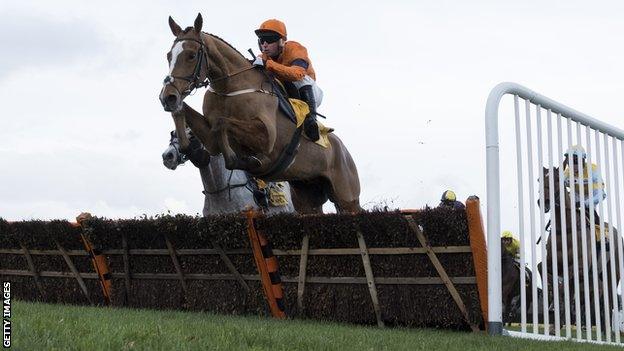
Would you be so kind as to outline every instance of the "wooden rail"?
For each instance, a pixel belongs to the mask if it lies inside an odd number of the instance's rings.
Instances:
[[[440,277],[375,277],[375,283],[381,285],[443,285],[445,284]],[[305,283],[332,284],[357,284],[368,285],[368,281],[366,277],[319,277],[309,276],[305,278]],[[185,280],[238,280],[239,276],[231,274],[214,274],[186,273],[184,276]],[[146,280],[179,280],[179,275],[176,273],[133,273],[133,279]],[[41,271],[37,273],[41,277],[75,278],[74,274],[70,272]],[[6,270],[0,270],[0,275],[15,276],[34,276],[33,272],[26,270]],[[476,284],[476,277],[451,277],[450,279],[454,284],[467,285],[472,285]],[[260,281],[259,275],[249,275],[241,274],[240,277],[247,281]],[[97,273],[79,273],[80,277],[86,279],[98,279]],[[299,283],[299,278],[282,276],[282,282],[287,283]],[[112,273],[112,278],[125,279],[125,273]]]
[[[426,248],[414,247],[398,247],[396,248],[369,248],[368,251],[370,255],[395,255],[418,254],[427,254]],[[336,248],[334,249],[308,249],[307,256],[353,255],[360,255],[360,248]],[[434,253],[453,254],[471,253],[471,246],[439,246],[431,248]],[[189,255],[221,255],[218,249],[179,249],[175,251],[178,256]],[[168,249],[128,249],[127,255],[169,255]],[[277,256],[300,256],[303,250],[285,250],[273,249],[273,253]],[[222,251],[228,255],[251,255],[253,251],[246,249],[232,249]],[[57,250],[29,250],[31,255],[63,255]],[[102,250],[104,255],[123,255],[126,250],[120,249]],[[69,256],[89,256],[84,250],[65,250]],[[12,254],[23,255],[23,251],[18,249],[0,249],[0,254]]]

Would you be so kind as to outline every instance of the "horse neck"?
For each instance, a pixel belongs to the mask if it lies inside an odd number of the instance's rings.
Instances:
[[[501,261],[501,265],[504,266],[513,262],[513,257],[510,253],[505,250],[503,250],[502,253]]]
[[[251,68],[251,64],[245,57],[223,40],[215,36],[203,32],[202,39],[208,50],[208,78],[212,81],[211,85],[216,91],[227,92],[250,88],[263,80],[263,75],[255,70],[249,70],[238,74],[234,74],[247,68]],[[228,77],[233,74],[235,75]]]

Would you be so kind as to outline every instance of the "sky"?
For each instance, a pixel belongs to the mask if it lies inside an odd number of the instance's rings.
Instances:
[[[624,3],[616,1],[319,1],[297,3],[290,1],[252,2],[166,1],[25,1],[0,3],[0,99],[3,109],[0,115],[0,217],[10,220],[47,219],[72,219],[83,211],[110,218],[129,218],[166,212],[199,214],[204,203],[199,171],[189,164],[172,171],[163,167],[161,157],[174,124],[169,113],[164,112],[157,97],[168,69],[166,55],[174,39],[166,22],[169,14],[183,27],[191,25],[199,11],[204,17],[204,31],[220,36],[244,53],[250,48],[258,51],[253,31],[267,18],[278,18],[286,23],[290,37],[307,47],[325,97],[319,110],[349,149],[357,165],[362,186],[361,201],[364,207],[418,208],[437,205],[443,191],[452,188],[463,202],[469,195],[479,195],[485,213],[486,199],[484,109],[489,90],[502,81],[513,81],[621,129],[624,123],[620,115],[624,76]],[[201,111],[202,90],[185,101]],[[513,111],[501,112],[501,125],[513,125]]]

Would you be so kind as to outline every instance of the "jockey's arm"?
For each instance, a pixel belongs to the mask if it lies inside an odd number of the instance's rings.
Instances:
[[[589,186],[592,191],[592,196],[585,199],[585,206],[589,207],[592,201],[596,206],[605,198],[606,198],[606,194],[604,190],[605,186],[604,181],[603,181],[599,170],[596,165],[592,164],[592,174],[591,181],[584,179],[584,183]]]
[[[266,61],[266,69],[272,72],[281,80],[292,82],[301,80],[305,77],[306,73],[306,68],[302,67],[303,65],[307,66],[307,62],[301,59],[297,59],[292,62],[290,66],[284,65],[272,60]]]
[[[592,196],[588,198],[585,199],[585,206],[588,208],[593,201],[594,205],[598,205],[602,200],[606,198],[606,194],[603,188],[602,187],[600,188],[594,188],[592,192]]]

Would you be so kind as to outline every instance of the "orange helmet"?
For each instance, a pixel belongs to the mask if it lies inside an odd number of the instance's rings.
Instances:
[[[255,30],[256,35],[258,35],[263,32],[269,31],[277,33],[283,38],[286,39],[287,35],[286,27],[284,23],[276,19],[270,19],[265,21],[264,21],[257,30]]]

